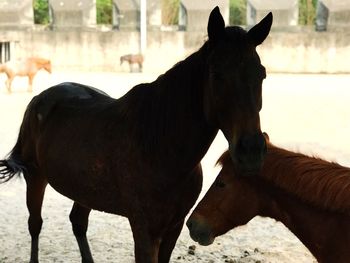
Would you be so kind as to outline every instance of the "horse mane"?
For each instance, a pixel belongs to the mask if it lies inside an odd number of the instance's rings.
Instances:
[[[127,99],[128,103],[118,104],[122,115],[128,118],[134,118],[135,130],[139,133],[140,139],[139,145],[143,147],[147,152],[152,151],[160,145],[159,141],[163,138],[171,136],[170,133],[175,134],[182,134],[183,128],[174,117],[179,114],[175,113],[180,111],[184,114],[199,114],[198,110],[202,108],[198,103],[203,103],[199,99],[202,85],[198,85],[196,81],[206,75],[203,72],[205,65],[203,61],[205,58],[206,43],[200,49],[181,61],[177,63],[154,81],[149,83],[140,84],[131,89],[125,96],[118,99],[121,102]]]
[[[350,168],[344,167],[336,163],[327,161],[316,157],[312,157],[299,153],[289,151],[275,146],[268,142],[267,153],[262,170],[259,174],[264,180],[287,192],[296,196],[300,199],[308,203],[316,206],[320,208],[336,212],[350,213]],[[224,165],[231,160],[228,152],[225,152],[218,161],[218,164]]]
[[[176,139],[176,135],[185,133],[182,126],[178,121],[184,118],[174,119],[174,116],[182,115],[189,119],[193,116],[201,122],[190,124],[202,130],[204,138],[215,130],[209,122],[205,113],[209,111],[208,105],[209,92],[205,92],[206,80],[210,75],[208,64],[208,59],[212,46],[209,40],[206,40],[200,48],[183,60],[177,63],[154,81],[150,83],[139,84],[129,91],[125,96],[120,98],[118,102],[127,101],[129,103],[120,103],[119,108],[122,116],[129,119],[134,118],[134,128],[140,138],[139,145],[147,152],[154,150],[161,145],[160,141],[164,139]],[[226,27],[226,34],[230,41],[237,45],[237,50],[236,55],[238,59],[241,54],[241,48],[247,45],[246,31],[238,27]],[[181,141],[177,145],[181,148]]]

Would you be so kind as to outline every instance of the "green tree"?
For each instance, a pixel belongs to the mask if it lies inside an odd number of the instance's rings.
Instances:
[[[162,24],[165,25],[174,25],[178,24],[179,11],[180,5],[180,0],[162,0]]]
[[[230,25],[245,25],[246,23],[246,10],[247,0],[230,0],[230,8],[229,21]]]
[[[317,0],[299,0],[299,24],[302,25],[313,25],[315,21],[316,12],[316,8]]]
[[[34,21],[35,24],[48,24],[50,23],[49,6],[48,0],[33,0]]]
[[[112,13],[113,5],[112,0],[96,0],[96,20],[97,24],[112,24]]]

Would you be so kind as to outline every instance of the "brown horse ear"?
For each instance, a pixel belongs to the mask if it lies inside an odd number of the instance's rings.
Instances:
[[[208,32],[209,41],[211,41],[215,42],[223,38],[225,31],[225,23],[223,18],[221,14],[218,6],[216,6],[211,12],[209,18],[207,30]]]
[[[269,12],[269,14],[264,17],[259,23],[249,30],[248,35],[251,40],[252,40],[254,45],[257,46],[261,44],[266,38],[268,35],[270,31],[273,19],[273,16],[271,12]]]
[[[267,143],[268,142],[270,141],[269,135],[265,132],[263,132],[263,135]]]

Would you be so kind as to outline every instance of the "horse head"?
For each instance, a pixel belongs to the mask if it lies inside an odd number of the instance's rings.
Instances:
[[[259,23],[249,30],[248,32],[237,26],[225,27],[223,18],[221,15],[218,6],[210,14],[208,25],[208,40],[207,44],[208,54],[208,66],[209,74],[204,93],[204,107],[206,118],[214,127],[218,127],[223,133],[227,140],[229,145],[229,150],[231,157],[236,169],[243,171],[243,174],[255,174],[261,167],[266,150],[266,146],[264,138],[260,128],[260,120],[259,113],[262,107],[262,84],[263,80],[266,76],[266,72],[256,51],[256,47],[262,43],[268,35],[272,24],[272,14],[270,13]]]
[[[191,214],[186,224],[189,229],[191,238],[195,241],[202,245],[209,245],[213,243],[216,237],[224,234],[230,230],[238,226],[247,224],[253,218],[257,215],[263,206],[265,199],[260,190],[254,187],[259,184],[250,183],[259,177],[250,177],[239,175],[235,171],[229,152],[225,152],[217,162],[223,167],[216,179],[204,197]]]
[[[52,73],[52,69],[51,62],[52,61],[48,60],[47,61],[44,65],[44,67],[47,72]]]

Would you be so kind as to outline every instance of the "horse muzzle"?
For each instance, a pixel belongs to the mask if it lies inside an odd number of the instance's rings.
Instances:
[[[259,133],[251,135],[242,135],[239,139],[236,145],[229,143],[229,151],[234,164],[235,169],[238,174],[244,176],[256,175],[260,170],[263,164],[264,160],[267,150],[266,142],[264,137],[262,133]]]
[[[201,245],[203,246],[207,246],[213,243],[215,239],[211,233],[210,227],[205,224],[205,223],[198,220],[197,220],[191,216],[187,221],[186,224],[190,232],[190,237]]]

